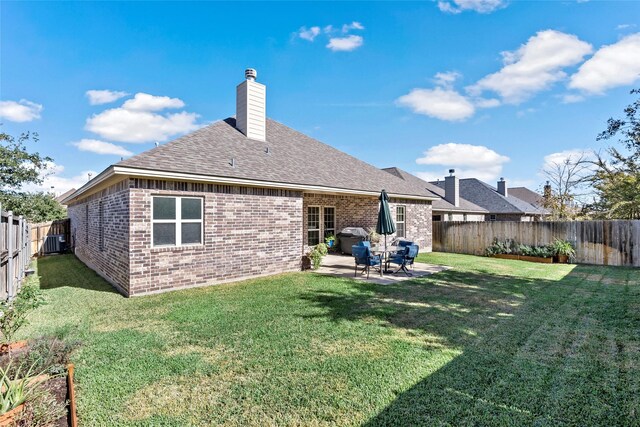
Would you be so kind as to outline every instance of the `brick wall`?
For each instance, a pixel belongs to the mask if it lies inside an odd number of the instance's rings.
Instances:
[[[71,226],[71,243],[78,258],[114,285],[118,290],[126,295],[129,289],[129,197],[128,180],[124,180],[97,193],[73,203],[68,206],[68,214]]]
[[[305,247],[307,246],[307,207],[312,206],[328,207],[333,206],[336,210],[336,234],[346,227],[361,227],[368,231],[376,227],[379,204],[377,197],[370,197],[346,195],[331,195],[311,193],[305,193],[303,214],[304,226],[303,238]],[[432,207],[431,202],[400,199],[393,198],[390,202],[390,208],[393,219],[396,220],[396,206],[401,205],[405,206],[406,212],[406,237],[415,241],[420,247],[422,252],[430,252],[432,245],[431,238],[432,228],[431,219]],[[323,224],[321,219],[321,236],[325,235],[322,229]],[[392,240],[396,234],[390,236],[387,240]]]
[[[216,283],[247,277],[299,270],[301,266],[302,238],[302,192],[218,185],[132,179],[130,185],[131,215],[130,294],[135,295]],[[151,240],[151,204],[153,195],[202,197],[204,202],[204,245],[166,248],[153,248]]]

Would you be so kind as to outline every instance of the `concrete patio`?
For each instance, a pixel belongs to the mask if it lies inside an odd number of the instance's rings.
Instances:
[[[354,269],[355,265],[353,257],[348,255],[341,255],[329,254],[323,259],[321,267],[316,272],[316,273],[367,281],[379,284],[391,284],[426,276],[446,270],[450,269],[450,267],[420,263],[414,263],[413,269],[409,269],[413,276],[407,276],[402,272],[395,274],[385,274],[381,277],[378,271],[371,269],[368,280],[366,274],[359,274],[354,278]],[[389,267],[395,271],[398,265],[392,265]]]

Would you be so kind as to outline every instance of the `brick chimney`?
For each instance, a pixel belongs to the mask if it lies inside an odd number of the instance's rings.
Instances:
[[[509,196],[508,195],[508,191],[507,188],[506,181],[501,177],[497,184],[497,189],[498,193],[505,197]]]
[[[459,179],[454,175],[455,171],[454,169],[449,169],[450,176],[445,177],[445,195],[444,199],[458,208],[460,204],[459,195]]]
[[[245,70],[245,80],[237,86],[236,113],[236,128],[251,139],[262,141],[266,141],[266,86],[255,81],[257,77],[257,70],[249,68]]]

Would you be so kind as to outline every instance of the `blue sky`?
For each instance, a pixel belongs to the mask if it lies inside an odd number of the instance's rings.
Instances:
[[[27,130],[40,132],[39,151],[54,158],[53,172],[42,187],[60,192],[83,183],[89,171],[94,174],[131,153],[139,153],[203,125],[235,114],[235,89],[247,67],[257,68],[259,81],[267,85],[268,116],[379,167],[397,166],[426,178],[442,177],[453,166],[461,177],[475,176],[492,183],[502,175],[513,185],[527,185],[537,190],[543,180],[539,172],[545,161],[561,159],[577,150],[605,148],[596,138],[610,116],[618,116],[633,99],[628,92],[640,83],[640,2],[530,2],[491,0],[453,0],[446,2],[303,3],[135,2],[1,2],[0,101],[2,131],[15,135]]]

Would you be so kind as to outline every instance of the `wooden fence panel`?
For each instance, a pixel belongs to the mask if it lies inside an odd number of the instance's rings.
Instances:
[[[70,242],[70,221],[67,217],[67,219],[51,221],[47,222],[32,224],[30,237],[31,251],[31,255],[44,255],[44,244],[47,236],[54,235],[63,235],[68,245]]]
[[[544,245],[552,243],[556,238],[570,241],[576,247],[576,262],[590,264],[640,267],[640,220],[614,220],[610,221],[533,222],[506,222],[502,221],[484,222],[433,222],[433,251],[482,255],[487,247],[496,239],[502,240],[511,239],[521,244],[532,245]]]
[[[18,292],[27,271],[31,257],[30,248],[30,227],[26,220],[22,217],[14,217],[11,211],[7,212],[0,211],[0,299],[12,299]]]

